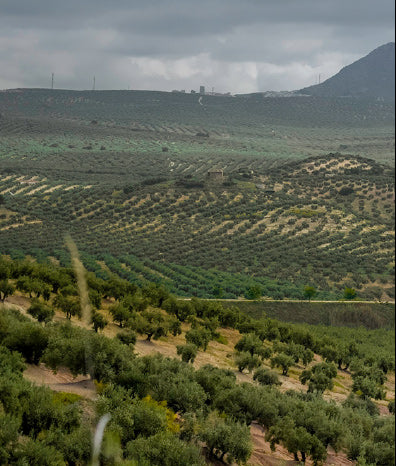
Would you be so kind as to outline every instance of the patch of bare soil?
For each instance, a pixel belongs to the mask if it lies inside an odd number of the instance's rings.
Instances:
[[[16,309],[20,311],[22,313],[26,315],[26,309],[30,307],[30,301],[31,300],[26,297],[15,294],[13,295],[8,297],[4,303],[2,303],[2,306],[6,309]]]
[[[87,399],[93,400],[97,397],[95,385],[92,380],[84,376],[80,376],[74,377],[69,370],[65,368],[60,368],[56,373],[42,364],[39,365],[28,365],[23,375],[28,380],[38,385],[44,385],[55,391],[71,393],[76,394]]]

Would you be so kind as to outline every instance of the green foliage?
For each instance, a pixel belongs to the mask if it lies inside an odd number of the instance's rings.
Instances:
[[[254,373],[253,380],[255,380],[261,384],[262,385],[281,385],[281,382],[280,382],[277,374],[266,369],[262,367],[259,367]]]
[[[317,292],[316,288],[312,286],[305,286],[304,289],[304,297],[310,301],[312,298],[316,296]]]
[[[66,466],[66,462],[62,454],[55,448],[51,446],[47,446],[41,442],[29,439],[27,443],[19,445],[15,451],[15,458],[17,462],[16,464],[28,464],[32,466]]]
[[[292,419],[286,418],[270,429],[266,435],[266,440],[270,442],[272,450],[276,443],[282,443],[287,448],[289,452],[293,453],[296,461],[299,461],[298,453],[301,452],[301,458],[302,462],[305,462],[307,454],[312,457],[314,465],[321,464],[326,458],[327,454],[325,446],[320,441],[317,437],[309,433],[305,427],[295,425]]]
[[[22,371],[24,367],[21,356],[17,353],[11,353],[4,346],[0,346],[0,457],[2,464],[65,465],[70,461],[76,464],[86,463],[89,459],[91,437],[89,427],[83,427],[80,410],[80,397],[68,394],[54,394],[49,389],[33,385],[22,378]]]
[[[133,354],[128,347],[124,345],[117,339],[109,339],[103,336],[88,331],[63,324],[53,326],[50,330],[48,345],[43,355],[43,361],[50,367],[55,370],[62,366],[68,367],[74,375],[83,374],[88,374],[93,378],[97,380],[106,382],[114,380],[116,375],[129,367],[133,358]]]
[[[71,317],[76,316],[80,318],[81,316],[81,307],[80,302],[78,297],[70,294],[63,295],[65,294],[60,294],[55,297],[54,301],[54,305],[66,314],[67,319],[71,320]]]
[[[123,305],[119,303],[114,303],[116,304],[111,305],[109,309],[109,311],[112,316],[114,321],[119,323],[119,326],[122,328],[129,319],[133,318],[135,314],[130,311]]]
[[[100,292],[94,289],[90,289],[89,292],[89,300],[92,306],[96,309],[100,309],[101,305],[101,296]]]
[[[16,444],[18,437],[18,432],[20,428],[20,419],[9,414],[0,413],[0,464],[8,464],[11,457],[13,453],[14,445]]]
[[[40,322],[48,323],[52,320],[55,314],[55,312],[52,308],[38,300],[33,300],[30,307],[28,309],[28,313],[30,314]]]
[[[243,372],[244,369],[248,369],[249,372],[252,372],[255,368],[260,366],[261,362],[261,360],[258,355],[254,354],[254,355],[248,352],[238,352],[235,357],[235,362],[238,368],[239,372]]]
[[[22,378],[24,360],[46,364],[51,368],[67,367],[75,374],[88,374],[95,380],[100,393],[95,417],[109,412],[112,417],[106,430],[102,461],[106,464],[135,461],[141,464],[204,464],[195,441],[205,441],[213,455],[223,459],[245,462],[250,454],[249,424],[254,421],[264,427],[272,447],[280,443],[300,461],[310,457],[315,465],[324,461],[328,446],[337,451],[344,447],[349,457],[363,464],[392,464],[394,417],[380,418],[372,398],[383,392],[388,373],[394,370],[392,351],[394,332],[387,330],[352,329],[288,324],[266,318],[254,320],[233,309],[227,311],[221,304],[194,299],[183,307],[171,297],[164,296],[163,306],[170,310],[171,316],[160,310],[145,310],[143,302],[159,302],[162,292],[151,286],[144,292],[121,281],[114,289],[129,291],[118,300],[129,314],[126,328],[114,340],[67,323],[42,326],[15,311],[3,309],[0,315],[0,460],[6,464],[48,464],[50,454],[58,464],[88,464],[90,459],[91,428],[97,421],[87,409],[81,417],[82,398],[69,394],[54,394],[45,388],[33,386]],[[218,337],[218,325],[231,323],[244,332],[236,346],[242,369],[252,370],[272,354],[264,340],[273,341],[272,367],[281,367],[283,374],[294,363],[310,364],[314,352],[327,360],[302,372],[302,381],[308,384],[308,393],[289,391],[283,394],[277,388],[277,375],[261,367],[253,373],[258,384],[237,383],[234,372],[209,366],[197,370],[182,361],[157,355],[138,357],[132,354],[137,335],[130,329],[142,322],[155,328],[153,336],[181,330],[177,312],[191,323],[190,337],[197,339],[202,331],[210,339]],[[316,395],[330,386],[336,373],[336,366],[351,370],[356,395],[350,396],[342,406]],[[13,278],[37,276],[45,283],[49,283],[46,268],[27,261],[14,266],[10,260],[3,274]],[[75,278],[69,269],[56,273],[57,288],[61,299],[75,299]],[[97,282],[91,274],[89,281],[97,292],[105,294],[105,280]],[[177,349],[181,357],[190,343]]]
[[[366,398],[383,399],[385,398],[385,393],[383,389],[372,378],[366,377],[356,376],[353,381],[353,386],[352,388],[354,392],[361,396]]]
[[[0,279],[0,302],[4,302],[7,297],[12,295],[15,291],[15,287],[6,279],[2,279],[1,281]]]
[[[305,366],[306,366],[312,362],[314,358],[314,353],[311,349],[307,348],[305,348],[302,353],[302,361],[304,365]]]
[[[181,323],[179,320],[175,318],[176,319],[169,319],[169,329],[170,333],[174,336],[180,335],[182,332]]]
[[[259,299],[262,295],[262,291],[261,287],[257,285],[253,285],[246,290],[245,294],[245,298],[253,300],[255,300]]]
[[[179,345],[175,348],[177,348],[177,354],[181,356],[182,361],[187,363],[189,362],[193,363],[195,359],[198,352],[198,347],[194,344],[189,344],[183,345]]]
[[[211,455],[223,460],[226,455],[229,462],[235,461],[238,464],[246,463],[252,452],[253,448],[249,428],[245,425],[233,421],[229,419],[220,417],[213,412],[208,418],[205,423],[200,434],[201,441],[204,441]]]
[[[193,328],[186,332],[185,337],[187,342],[194,345],[198,348],[201,348],[205,352],[209,343],[212,338],[211,332],[203,327],[199,328]]]
[[[168,334],[169,330],[170,319],[157,310],[151,310],[149,311],[145,311],[140,314],[136,315],[129,325],[138,333],[147,335],[147,339],[149,342],[152,338],[157,339]]]
[[[137,340],[137,336],[135,332],[133,330],[127,329],[123,331],[118,333],[117,334],[117,338],[124,344],[133,346],[135,345]]]
[[[257,355],[263,358],[269,358],[271,354],[271,351],[269,351],[263,347],[263,344],[259,337],[255,334],[246,334],[241,338],[235,346],[235,350],[242,352],[248,352],[252,355]]]
[[[168,409],[160,403],[156,402],[150,398],[146,398],[142,400],[134,398],[125,390],[114,388],[108,388],[102,395],[98,402],[97,410],[99,416],[107,413],[111,413],[111,419],[108,427],[119,435],[123,448],[130,441],[135,439],[140,436],[147,437],[154,435],[168,429]]]
[[[98,332],[98,330],[103,330],[106,326],[108,323],[108,322],[103,315],[98,312],[94,311],[93,313],[92,311],[92,315],[91,319],[93,327],[95,332]]]
[[[391,414],[395,414],[395,400],[391,400],[388,404],[388,409]]]
[[[235,384],[236,378],[235,374],[230,370],[221,369],[210,365],[205,365],[198,369],[195,373],[195,379],[198,384],[203,388],[207,396],[209,401],[213,402],[217,397],[220,394],[227,390],[232,388]]]
[[[352,288],[346,287],[344,290],[344,298],[350,300],[355,299],[357,295],[356,290]]]
[[[310,370],[305,370],[301,373],[300,378],[301,383],[308,385],[308,393],[323,393],[327,389],[331,390],[334,384],[333,380],[337,375],[337,369],[335,365],[330,363],[325,362],[314,365]]]
[[[141,465],[160,466],[183,466],[187,465],[194,466],[204,466],[205,462],[200,453],[199,448],[194,445],[185,443],[172,434],[164,432],[152,436],[148,438],[139,438],[129,443],[126,449],[127,457],[138,461]]]
[[[275,356],[271,358],[271,368],[278,367],[282,369],[282,375],[287,376],[289,368],[294,364],[294,358],[284,353],[280,353]]]
[[[48,337],[44,329],[37,324],[35,325],[28,322],[15,322],[8,330],[7,336],[3,339],[2,344],[12,351],[16,351],[22,354],[28,363],[38,364],[48,344]]]

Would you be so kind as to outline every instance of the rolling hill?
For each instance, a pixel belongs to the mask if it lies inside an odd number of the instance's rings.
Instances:
[[[229,297],[249,296],[250,290],[258,287],[263,295],[274,298],[300,298],[305,285],[312,284],[319,290],[318,299],[338,299],[347,285],[358,289],[359,296],[366,299],[393,299],[393,224],[394,104],[375,100],[311,97],[266,98],[262,96],[228,97],[206,96],[201,106],[196,96],[188,94],[128,91],[91,91],[83,92],[39,89],[21,89],[0,93],[0,251],[15,258],[30,254],[43,261],[50,260],[67,263],[63,237],[69,232],[78,245],[87,267],[102,276],[114,273],[140,284],[150,281],[161,283],[178,296]],[[225,177],[218,182],[212,182],[207,173],[214,168],[222,168]]]

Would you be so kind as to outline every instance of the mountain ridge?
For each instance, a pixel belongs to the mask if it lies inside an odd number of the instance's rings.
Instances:
[[[338,73],[320,84],[314,85],[295,91],[297,93],[314,96],[331,97],[375,97],[380,99],[395,100],[395,42],[390,42],[375,49],[365,56],[341,69]]]

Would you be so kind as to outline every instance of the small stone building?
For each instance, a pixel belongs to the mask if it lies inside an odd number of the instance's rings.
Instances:
[[[224,177],[224,174],[222,169],[216,168],[215,168],[208,170],[208,173],[207,173],[209,180],[218,181],[222,181]]]

